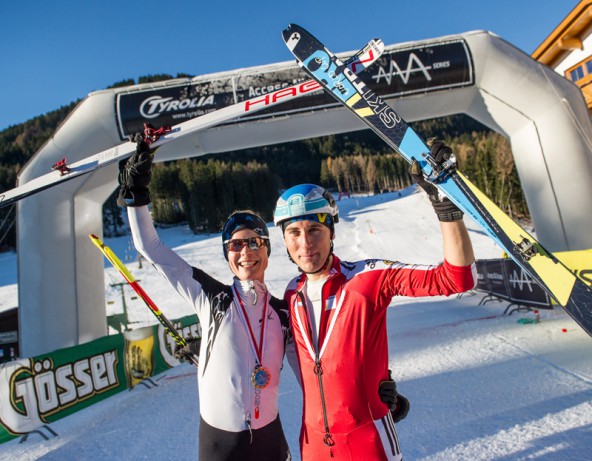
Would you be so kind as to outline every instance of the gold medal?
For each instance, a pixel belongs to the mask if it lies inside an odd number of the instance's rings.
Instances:
[[[262,366],[257,366],[253,372],[251,378],[253,384],[256,389],[262,389],[266,387],[269,383],[270,379],[270,374],[269,370]]]

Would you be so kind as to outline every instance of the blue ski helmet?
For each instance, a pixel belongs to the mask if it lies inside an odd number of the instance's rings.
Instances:
[[[327,190],[320,186],[312,184],[302,184],[293,187],[285,191],[278,199],[274,213],[274,221],[275,225],[281,225],[283,232],[285,224],[298,220],[303,220],[308,219],[320,222],[330,228],[333,235],[333,224],[339,222],[339,211],[334,198]],[[326,215],[326,219],[322,221],[320,215]]]
[[[267,255],[270,256],[271,248],[269,237],[269,232],[265,222],[258,215],[251,211],[236,211],[230,215],[225,224],[222,231],[222,242],[225,259],[228,260],[228,256],[224,242],[231,239],[232,235],[239,230],[244,229],[250,229],[252,230],[262,237],[265,237],[265,243],[267,247]]]

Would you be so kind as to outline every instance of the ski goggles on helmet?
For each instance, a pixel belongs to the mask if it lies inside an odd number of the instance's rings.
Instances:
[[[261,236],[263,237],[253,237],[238,239],[233,239],[227,240],[223,242],[226,252],[230,251],[237,252],[241,252],[243,248],[246,244],[251,250],[255,251],[266,245],[266,241],[269,240],[268,237]]]

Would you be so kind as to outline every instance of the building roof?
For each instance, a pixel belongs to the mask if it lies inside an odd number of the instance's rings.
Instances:
[[[531,55],[536,60],[553,68],[557,66],[572,50],[584,48],[582,42],[592,27],[592,0],[581,0],[579,3]]]

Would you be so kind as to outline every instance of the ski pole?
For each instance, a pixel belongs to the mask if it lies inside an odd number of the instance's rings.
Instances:
[[[117,269],[127,282],[142,299],[159,321],[164,327],[166,332],[172,337],[176,344],[182,347],[186,346],[187,342],[165,315],[162,312],[135,279],[128,269],[109,247],[104,244],[100,238],[93,234],[89,234],[89,238],[104,255],[111,264]],[[192,354],[190,357],[191,362],[197,367],[198,365],[198,359]]]

